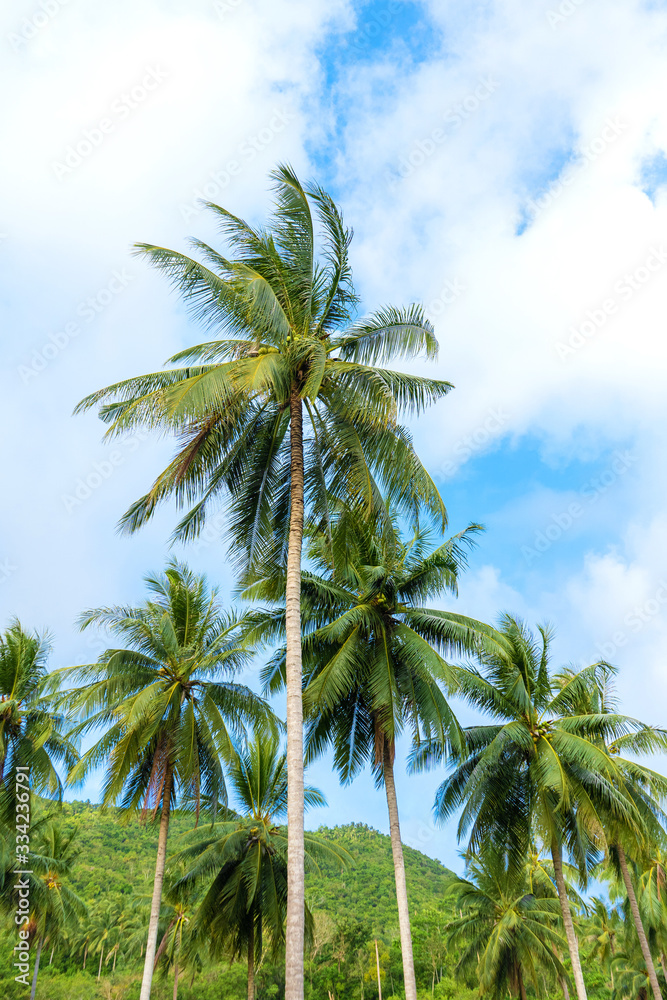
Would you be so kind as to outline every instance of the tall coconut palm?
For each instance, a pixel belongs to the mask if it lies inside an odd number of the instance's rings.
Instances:
[[[664,978],[667,983],[667,854],[661,845],[653,845],[648,858],[643,864],[639,882],[639,906],[643,924],[647,928],[650,940],[659,956]]]
[[[548,879],[529,878],[527,869],[517,871],[495,845],[477,857],[469,859],[465,879],[452,874],[446,891],[462,914],[448,925],[448,944],[460,950],[456,970],[458,974],[476,979],[484,995],[499,1000],[509,995],[526,1000],[526,981],[531,980],[538,996],[544,993],[544,979],[565,979],[566,972],[559,958],[559,950],[567,945],[558,930],[560,908],[552,882]]]
[[[563,870],[563,848],[571,854],[584,878],[606,845],[604,826],[610,816],[636,830],[640,821],[637,810],[619,786],[621,774],[612,757],[600,744],[601,734],[612,740],[642,725],[620,715],[597,716],[574,712],[582,691],[592,687],[604,665],[594,664],[575,673],[562,686],[549,671],[550,631],[540,626],[538,640],[521,621],[505,613],[492,640],[482,637],[483,648],[476,654],[482,669],[464,668],[458,672],[459,692],[474,706],[491,716],[491,722],[470,727],[464,733],[463,752],[456,744],[445,748],[451,755],[453,771],[438,789],[434,811],[443,822],[462,807],[458,829],[460,838],[469,833],[469,851],[475,853],[488,843],[508,847],[511,862],[522,868],[532,838],[538,836],[550,849],[578,999],[585,1000],[586,992]],[[415,759],[415,766],[425,766],[442,758],[443,747],[425,745]]]
[[[174,979],[173,992],[173,1000],[177,1000],[180,969],[183,947],[183,938],[187,933],[192,916],[191,907],[188,901],[182,900],[163,904],[162,911],[162,919],[167,923],[155,957],[155,968],[157,968],[160,959],[164,957],[165,963],[173,968]]]
[[[389,516],[364,522],[352,511],[343,509],[328,533],[314,535],[309,555],[321,574],[303,573],[304,616],[311,626],[303,641],[305,702],[309,715],[306,733],[307,756],[311,758],[332,746],[335,766],[342,781],[348,782],[369,762],[386,793],[395,876],[406,1000],[416,1000],[416,989],[408,899],[394,773],[396,739],[407,728],[416,740],[432,738],[457,742],[459,729],[442,689],[453,682],[453,673],[435,648],[461,650],[480,623],[469,621],[467,626],[442,619],[439,612],[421,604],[445,590],[456,592],[458,572],[465,563],[465,551],[479,526],[473,526],[438,547],[430,547],[428,533],[418,530],[408,542],[401,540],[396,521]],[[271,639],[281,627],[281,610],[248,615],[255,638]],[[280,650],[265,670],[265,679],[272,691],[281,686],[285,673],[285,650]],[[257,582],[244,593],[251,598],[277,598],[281,587],[275,575]]]
[[[585,925],[585,942],[590,945],[589,959],[593,960],[610,973],[612,989],[614,985],[612,962],[619,948],[619,941],[622,929],[622,917],[615,905],[608,906],[604,900],[598,897],[593,897],[590,901],[591,911]]]
[[[30,999],[34,1000],[43,945],[50,936],[54,942],[58,934],[68,926],[73,926],[88,913],[84,902],[66,883],[66,878],[71,872],[80,850],[76,842],[76,833],[66,834],[56,821],[49,820],[39,825],[29,858],[33,873],[30,896],[32,925],[37,943]]]
[[[17,767],[29,767],[30,784],[33,791],[58,798],[62,796],[62,784],[57,769],[59,763],[71,768],[77,760],[76,746],[62,734],[66,723],[44,694],[44,683],[47,676],[47,659],[50,648],[47,637],[25,630],[16,618],[0,638],[0,804],[5,815],[10,818],[15,815],[14,801],[15,783],[13,773]]]
[[[667,731],[632,720],[632,731],[624,732],[617,727],[611,736],[602,728],[598,735],[598,744],[613,757],[617,774],[616,785],[631,800],[640,819],[639,823],[627,823],[613,811],[605,820],[605,832],[610,848],[610,860],[622,879],[647,972],[654,1000],[662,1000],[662,995],[642,918],[628,858],[648,862],[657,845],[665,841],[663,802],[667,801],[667,778],[635,760],[625,756],[628,752],[634,757],[663,752],[667,749]],[[611,684],[616,669],[609,665],[595,678],[595,682],[582,689],[571,710],[580,715],[588,712],[592,718],[618,716],[618,706]],[[558,681],[564,686],[568,684],[574,673],[569,668],[558,675]]]
[[[172,562],[163,575],[145,577],[151,598],[139,607],[110,607],[87,611],[81,618],[81,628],[99,624],[128,643],[124,648],[108,648],[94,664],[63,669],[52,674],[52,685],[80,682],[62,694],[62,702],[80,721],[72,730],[78,736],[104,727],[106,731],[70,772],[69,783],[78,784],[93,767],[104,766],[103,806],[118,802],[129,812],[140,808],[160,819],[156,867],[140,1000],[149,1000],[155,955],[170,815],[179,795],[198,812],[202,795],[215,803],[226,794],[221,760],[230,752],[232,736],[238,735],[249,720],[272,724],[273,715],[265,702],[232,679],[235,671],[247,662],[249,653],[239,645],[239,621],[222,609],[203,576],[197,576],[180,563]]]
[[[274,955],[284,944],[287,897],[287,862],[288,846],[285,830],[275,824],[287,811],[287,778],[286,755],[280,752],[278,737],[258,731],[245,744],[234,749],[230,758],[228,777],[242,810],[238,818],[219,825],[202,839],[182,851],[175,860],[189,865],[189,872],[174,886],[174,892],[198,884],[208,886],[195,920],[195,933],[200,938],[209,939],[213,955],[225,954],[232,958],[246,956],[248,969],[247,998],[255,998],[255,969],[266,939],[270,942]],[[305,834],[306,860],[314,866],[318,857],[344,865],[352,861],[347,852],[312,834]],[[325,805],[325,800],[317,789],[306,786],[304,792],[306,805]],[[304,927],[313,922],[306,907],[303,915]]]
[[[289,891],[286,956],[286,999],[302,1000],[304,868],[300,573],[305,504],[318,516],[325,515],[330,494],[342,495],[371,511],[376,506],[381,486],[404,510],[425,507],[444,524],[443,502],[413,450],[410,435],[398,422],[400,412],[415,413],[447,394],[450,383],[375,367],[396,357],[437,356],[437,343],[420,307],[384,308],[365,319],[354,320],[357,303],[348,258],[351,235],[332,199],[318,185],[303,186],[289,166],[273,172],[276,192],[275,210],[267,229],[256,229],[219,206],[210,204],[230,248],[230,257],[198,240],[193,242],[200,259],[145,243],[138,250],[173,282],[193,312],[219,339],[186,349],[170,360],[180,367],[116,383],[81,401],[79,411],[101,404],[100,415],[114,435],[140,426],[171,431],[180,440],[176,456],[144,497],[130,507],[122,522],[129,531],[141,526],[167,496],[191,508],[175,530],[180,539],[192,538],[203,525],[208,510],[226,490],[232,496],[228,522],[235,554],[246,569],[273,558],[286,565],[287,669]]]

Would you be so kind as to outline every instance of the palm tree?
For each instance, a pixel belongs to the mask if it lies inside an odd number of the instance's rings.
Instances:
[[[447,943],[461,950],[455,971],[463,977],[477,979],[484,995],[500,1000],[510,994],[526,1000],[526,979],[531,979],[538,996],[545,993],[540,988],[540,975],[561,980],[567,976],[558,954],[565,942],[558,931],[560,908],[553,884],[549,879],[528,878],[528,869],[517,870],[494,845],[477,857],[470,858],[467,865],[467,879],[451,874],[446,892],[453,899],[462,916],[448,924]]]
[[[402,541],[392,516],[362,523],[355,512],[343,509],[328,533],[315,535],[309,552],[313,563],[323,574],[303,573],[304,618],[312,624],[303,641],[305,702],[309,715],[306,732],[307,759],[333,746],[335,767],[342,781],[349,782],[368,761],[386,792],[395,876],[406,1000],[416,1000],[416,988],[408,900],[394,772],[396,738],[408,727],[415,740],[430,738],[457,742],[458,726],[440,687],[453,682],[453,674],[432,644],[448,649],[465,647],[467,630],[442,619],[439,612],[420,605],[445,590],[456,591],[458,572],[465,563],[465,549],[479,527],[474,525],[432,550],[427,531],[417,531],[409,542]],[[281,612],[268,611],[248,616],[254,638],[271,639],[281,626]],[[280,650],[263,675],[272,691],[282,685],[285,672],[285,650]],[[257,582],[245,592],[248,597],[278,598],[281,583],[273,576]]]
[[[632,720],[632,730],[627,732],[617,726],[609,744],[605,741],[606,731],[600,731],[597,742],[613,758],[617,774],[616,786],[632,803],[640,821],[628,823],[611,811],[605,823],[611,863],[621,876],[655,1000],[663,1000],[640,911],[626,852],[638,860],[649,859],[655,846],[664,841],[665,833],[663,822],[665,818],[661,805],[667,798],[667,778],[624,755],[630,753],[633,757],[664,751],[667,747],[667,731]],[[581,690],[571,710],[579,715],[587,713],[592,717],[607,717],[618,716],[618,705],[610,685],[616,669],[607,664],[605,670],[599,673],[592,684]],[[574,673],[568,668],[559,675],[558,680],[564,686],[568,685]]]
[[[178,368],[126,380],[91,394],[78,405],[79,412],[101,404],[100,415],[115,435],[140,426],[172,431],[180,441],[177,454],[146,495],[130,507],[122,523],[131,532],[145,522],[164,498],[171,497],[191,507],[176,529],[176,537],[189,540],[200,530],[210,507],[225,489],[231,494],[229,524],[235,555],[247,570],[273,559],[286,566],[287,655],[288,825],[290,845],[286,959],[286,999],[302,1000],[304,871],[300,571],[305,505],[317,516],[325,516],[331,495],[343,496],[369,510],[376,509],[381,486],[405,511],[425,507],[444,525],[445,512],[441,497],[413,451],[410,435],[398,422],[399,412],[415,413],[447,394],[451,384],[376,367],[394,357],[437,354],[437,343],[420,307],[385,308],[355,323],[353,317],[357,303],[348,258],[351,235],[331,197],[315,184],[304,188],[289,166],[273,171],[277,205],[268,230],[257,230],[221,207],[209,203],[233,252],[230,259],[201,241],[193,241],[201,260],[157,246],[140,243],[137,250],[171,280],[199,320],[214,332],[233,335],[189,348],[170,359]]]
[[[106,951],[110,956],[113,947],[111,943],[117,929],[117,904],[111,900],[102,900],[93,912],[91,926],[90,953],[95,956],[99,952],[99,961],[97,971],[97,980],[99,983]]]
[[[264,701],[229,678],[248,660],[248,652],[239,646],[239,621],[221,610],[215,591],[210,591],[204,576],[198,576],[174,561],[163,575],[145,577],[151,598],[139,607],[110,607],[87,611],[80,619],[81,628],[100,624],[129,643],[125,648],[107,649],[95,664],[62,669],[53,673],[53,684],[75,680],[81,684],[63,693],[62,702],[80,721],[73,729],[77,736],[106,726],[106,731],[71,771],[68,781],[75,785],[93,768],[104,764],[103,806],[120,801],[127,812],[142,807],[144,816],[150,809],[153,820],[160,813],[157,859],[140,1000],[149,1000],[155,955],[170,814],[180,792],[186,803],[192,802],[198,816],[202,794],[216,804],[225,792],[221,758],[230,752],[232,735],[239,733],[248,719],[272,724],[273,715]]]
[[[32,924],[37,941],[30,1000],[34,1000],[43,945],[50,936],[53,941],[67,927],[77,923],[79,919],[87,915],[87,908],[84,902],[63,880],[69,875],[80,852],[75,842],[77,832],[65,834],[57,822],[49,820],[38,827],[38,835],[34,840],[29,858],[34,875],[31,887]]]
[[[50,647],[46,637],[26,631],[18,620],[14,619],[0,639],[0,794],[3,801],[3,810],[9,818],[15,816],[15,782],[13,777],[7,782],[5,776],[20,767],[29,768],[30,784],[33,791],[60,798],[62,794],[62,783],[55,765],[73,766],[77,759],[76,747],[63,734],[64,719],[55,712],[42,691],[48,668],[46,663]]]
[[[594,897],[589,901],[592,905],[592,910],[586,922],[585,942],[591,945],[588,958],[595,961],[603,968],[610,973],[612,990],[614,985],[612,962],[618,949],[622,926],[622,918],[617,908],[613,906],[608,907],[604,900],[598,897]]]
[[[667,950],[667,858],[664,848],[659,845],[653,845],[648,860],[644,861],[639,881],[639,906],[642,917],[642,921],[659,956],[664,978],[667,983],[667,961],[665,957]]]
[[[161,941],[156,953],[154,966],[156,969],[160,958],[164,955],[167,964],[173,967],[174,975],[173,1000],[177,1000],[178,993],[179,969],[183,947],[183,936],[187,931],[192,915],[188,902],[182,900],[175,902],[162,904],[162,918],[167,921]]]
[[[441,759],[445,750],[450,751],[453,771],[438,789],[434,811],[442,822],[463,806],[458,828],[460,838],[470,831],[468,852],[477,853],[485,845],[507,846],[511,863],[522,868],[532,838],[538,835],[550,850],[578,999],[585,1000],[586,993],[563,869],[564,846],[576,862],[583,880],[606,843],[603,824],[611,817],[636,828],[639,821],[637,810],[620,788],[620,773],[612,757],[600,744],[600,735],[615,738],[642,725],[621,715],[595,716],[574,711],[583,691],[593,686],[606,665],[596,663],[575,673],[562,685],[549,672],[550,631],[540,626],[538,641],[521,621],[505,613],[493,637],[482,636],[478,659],[483,670],[460,668],[458,675],[460,693],[473,705],[490,715],[494,721],[467,728],[463,748],[426,743],[415,759],[415,766],[427,766]]]
[[[285,830],[275,824],[288,811],[287,754],[281,753],[277,735],[256,731],[252,739],[232,751],[228,776],[243,811],[239,818],[220,824],[203,838],[184,850],[174,859],[180,863],[190,863],[190,870],[174,887],[175,895],[181,889],[203,884],[208,886],[195,920],[195,938],[209,940],[213,955],[226,954],[233,958],[247,956],[247,998],[255,1000],[255,965],[262,954],[265,938],[269,939],[274,956],[284,944],[287,901],[288,844]],[[344,865],[352,861],[347,852],[312,834],[305,834],[305,858],[312,867],[318,857]],[[317,789],[306,786],[304,792],[305,805],[325,805],[325,800]],[[304,903],[303,924],[311,929],[312,918]]]

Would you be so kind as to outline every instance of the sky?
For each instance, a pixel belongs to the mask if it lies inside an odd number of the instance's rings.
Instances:
[[[185,249],[189,237],[218,238],[199,200],[207,198],[260,225],[270,206],[269,171],[282,161],[330,190],[356,233],[350,253],[362,311],[423,301],[441,343],[438,363],[410,362],[410,369],[452,381],[456,389],[412,427],[418,451],[442,490],[454,532],[472,521],[486,525],[456,599],[443,596],[442,605],[491,622],[503,611],[555,626],[554,663],[584,665],[603,657],[618,666],[617,691],[625,711],[650,723],[666,723],[667,562],[665,383],[667,375],[667,4],[653,0],[386,0],[115,0],[9,0],[0,13],[1,164],[0,258],[2,457],[4,487],[0,493],[0,624],[13,616],[53,637],[52,667],[91,661],[105,645],[104,637],[77,631],[75,620],[85,608],[144,599],[143,576],[175,554],[209,577],[227,600],[234,582],[219,533],[224,510],[194,546],[168,548],[176,513],[168,507],[130,539],[116,534],[116,521],[172,455],[172,443],[143,434],[108,444],[96,415],[71,416],[83,395],[125,377],[158,369],[171,354],[204,338],[162,278],[130,253],[134,241]],[[404,841],[458,868],[455,828],[434,826],[429,808],[443,772],[407,778],[399,766],[398,787]],[[310,781],[324,789],[330,805],[309,814],[309,826],[364,822],[387,832],[386,803],[367,775],[340,789],[325,760],[311,768]],[[71,796],[98,800],[98,775]]]

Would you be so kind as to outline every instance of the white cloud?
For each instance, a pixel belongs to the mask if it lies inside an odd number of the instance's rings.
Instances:
[[[632,0],[586,0],[564,21],[550,26],[551,0],[500,0],[477,11],[449,0],[420,5],[443,30],[421,61],[406,54],[406,44],[325,75],[343,49],[332,27],[349,27],[364,11],[341,0],[246,0],[224,3],[145,0],[102,4],[71,1],[21,45],[10,40],[39,7],[24,1],[2,12],[0,85],[6,98],[0,117],[6,150],[0,178],[7,200],[0,220],[4,317],[2,409],[7,486],[0,496],[0,598],[6,615],[17,610],[28,623],[54,625],[60,663],[86,652],[70,623],[84,605],[139,598],[142,573],[162,563],[173,519],[168,512],[134,540],[114,538],[114,521],[160,469],[170,443],[129,451],[81,505],[67,512],[63,499],[110,457],[94,417],[71,419],[71,408],[84,394],[115,379],[157,367],[183,343],[199,336],[161,279],[127,254],[136,239],[183,247],[187,235],[216,238],[206,214],[191,214],[201,193],[259,221],[268,207],[267,174],[278,160],[290,159],[304,175],[318,167],[356,229],[352,260],[366,306],[423,299],[436,321],[441,347],[440,374],[456,383],[456,391],[415,427],[419,449],[429,466],[442,472],[530,435],[541,443],[541,456],[556,466],[629,447],[638,457],[636,469],[588,515],[618,535],[614,551],[595,551],[583,518],[570,535],[580,547],[551,580],[551,553],[518,582],[514,565],[486,565],[464,578],[457,609],[492,619],[501,608],[562,623],[557,654],[579,657],[624,628],[625,615],[657,598],[665,529],[656,513],[665,489],[664,405],[667,262],[642,280],[652,248],[666,249],[667,198],[659,192],[653,205],[638,187],[641,161],[667,145],[666,9]],[[619,651],[625,693],[640,715],[662,690],[662,608]],[[518,539],[531,540],[582,484],[512,498],[512,482],[506,482],[507,500],[498,499],[498,524]],[[106,117],[114,127],[60,180],[53,165]],[[125,267],[133,279],[88,321],[80,308],[108,288],[113,272]],[[229,578],[221,548],[211,545],[191,558],[218,579]],[[561,358],[556,347],[587,323],[584,344]],[[548,185],[555,165],[571,155],[562,187]],[[47,354],[47,365],[26,380],[19,372]],[[151,91],[143,82],[150,70],[167,74]],[[546,194],[547,205],[536,211],[528,202]],[[527,210],[530,224],[520,237],[515,234]],[[60,348],[68,323],[79,327]]]

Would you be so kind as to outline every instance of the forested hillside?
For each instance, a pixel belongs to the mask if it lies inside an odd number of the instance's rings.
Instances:
[[[137,1000],[141,975],[141,932],[136,934],[132,916],[145,910],[152,884],[158,825],[134,818],[127,822],[116,809],[105,811],[88,803],[74,802],[62,806],[62,828],[68,833],[74,831],[79,854],[67,883],[86,901],[89,913],[76,933],[45,958],[36,996],[38,1000]],[[307,995],[314,1000],[332,993],[338,1000],[377,998],[376,939],[386,999],[401,976],[401,958],[390,838],[360,823],[317,831],[324,839],[343,848],[353,860],[344,871],[326,860],[307,873],[307,900],[314,917],[314,934],[307,961]],[[455,915],[451,902],[443,898],[448,869],[410,847],[404,847],[414,935],[417,975],[424,997],[472,999],[476,991],[455,983],[452,975],[457,956],[445,946],[445,926]],[[234,964],[205,962],[202,969],[179,985],[179,996],[186,1000],[235,1000],[244,996],[246,971],[242,962]],[[258,999],[277,997],[283,980],[282,963],[265,960],[258,972]],[[22,997],[25,991],[12,980],[9,936],[6,931],[0,969],[0,996],[9,998]],[[192,813],[174,812],[170,856],[174,856],[194,824]],[[166,970],[154,984],[156,1000],[171,998],[173,986]],[[586,974],[592,986],[604,978],[592,968]],[[198,825],[203,837],[210,825],[206,819]],[[81,971],[87,943],[86,971]],[[593,997],[609,995],[604,988]]]

